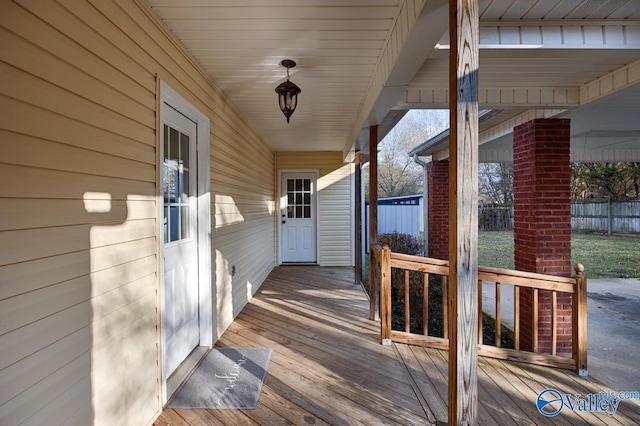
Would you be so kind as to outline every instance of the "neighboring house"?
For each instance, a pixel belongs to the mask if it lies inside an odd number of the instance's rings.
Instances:
[[[333,8],[314,1],[283,8],[281,2],[242,2],[157,0],[21,1],[0,1],[0,181],[0,413],[0,424],[144,425],[153,423],[194,362],[225,331],[275,266],[286,263],[352,266],[354,262],[355,197],[359,193],[354,175],[356,151],[367,152],[368,134],[375,145],[409,108],[443,108],[447,102],[448,2],[419,0],[351,1]],[[537,93],[539,79],[518,88],[513,80],[506,82],[514,96],[500,96],[499,76],[479,101],[489,108],[508,109],[500,135],[527,118],[529,109],[571,109],[611,94],[624,94],[625,108],[637,111],[640,12],[627,5],[612,6],[614,23],[592,11],[594,1],[560,1],[569,12],[571,35],[595,18],[597,27],[584,44],[555,46],[544,65],[557,79]],[[506,52],[509,66],[526,55],[545,50],[529,30],[523,38],[511,38],[526,14],[528,29],[550,25],[553,44],[561,25],[548,17],[557,12],[523,8],[514,0],[482,2],[488,46],[497,46],[489,69],[504,69],[495,52]],[[290,77],[302,88],[298,108],[288,124],[279,110],[274,89],[287,75],[279,62],[289,57],[300,62]],[[616,121],[621,137],[638,144],[631,130]],[[574,75],[571,51],[580,51],[581,68]],[[602,36],[617,43],[601,58],[596,51],[609,49]],[[584,138],[602,135],[586,128]]]

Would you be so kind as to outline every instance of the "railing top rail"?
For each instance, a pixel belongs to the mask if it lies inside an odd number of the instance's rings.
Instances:
[[[446,260],[437,259],[399,253],[391,252],[391,260],[400,260],[418,263],[421,264],[427,264],[437,266],[443,266],[448,267],[450,263]]]
[[[526,287],[537,288],[545,290],[551,290],[569,293],[575,293],[576,278],[555,276],[543,274],[480,266],[478,269],[478,278],[482,280],[498,282]],[[446,260],[437,259],[391,252],[391,266],[394,267],[423,272],[437,273],[447,275],[450,262]],[[379,253],[373,253],[378,259]]]
[[[526,278],[534,279],[538,279],[548,281],[571,284],[575,284],[575,278],[558,276],[536,273],[498,268],[491,267],[479,266],[478,269],[479,273],[497,274],[510,276],[509,275]]]
[[[574,278],[558,277],[549,275],[530,273],[519,271],[503,270],[505,269],[479,267],[478,272],[478,279],[484,281],[490,281],[530,288],[535,288],[543,290],[549,290],[570,293],[575,293],[576,280]]]

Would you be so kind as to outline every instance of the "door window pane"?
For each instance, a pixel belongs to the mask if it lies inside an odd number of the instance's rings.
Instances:
[[[288,205],[287,214],[288,218],[311,218],[312,200],[312,188],[311,179],[287,179],[287,199]]]
[[[190,217],[192,213],[190,204],[191,188],[189,165],[190,161],[190,140],[189,136],[165,124],[163,129],[164,143],[162,181],[164,204],[164,214],[163,223],[165,243],[176,241],[190,237]]]

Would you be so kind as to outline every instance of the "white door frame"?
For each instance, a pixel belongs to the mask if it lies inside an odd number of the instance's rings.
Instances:
[[[197,243],[198,247],[199,307],[200,346],[213,347],[213,333],[211,249],[210,194],[210,167],[209,163],[210,143],[210,119],[192,105],[165,82],[161,80],[159,84],[160,98],[158,117],[158,126],[162,125],[162,117],[160,117],[161,106],[166,103],[196,123],[197,138],[196,138],[198,174],[197,179],[197,214],[198,220]],[[159,313],[161,358],[160,375],[162,382],[162,405],[166,403],[170,395],[167,395],[167,378],[163,372],[166,356],[165,338],[161,320],[164,309],[163,293],[164,283],[164,265],[162,253],[163,247],[162,234],[163,200],[162,185],[157,184],[158,226],[157,232],[159,244]],[[160,142],[161,127],[158,128],[157,182],[161,182],[162,166],[162,146]]]
[[[278,242],[278,265],[283,265],[282,224],[282,208],[283,204],[282,199],[287,194],[282,194],[282,180],[283,174],[292,173],[308,173],[314,175],[315,191],[314,190],[315,202],[315,225],[316,255],[316,259],[315,263],[320,264],[320,200],[318,184],[319,180],[319,169],[282,169],[278,171],[278,197],[277,220]]]

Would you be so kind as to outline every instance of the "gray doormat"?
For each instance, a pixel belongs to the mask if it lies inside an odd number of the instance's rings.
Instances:
[[[202,361],[169,405],[170,408],[204,408],[227,409],[255,409],[273,350],[269,349],[235,348],[212,349]]]

